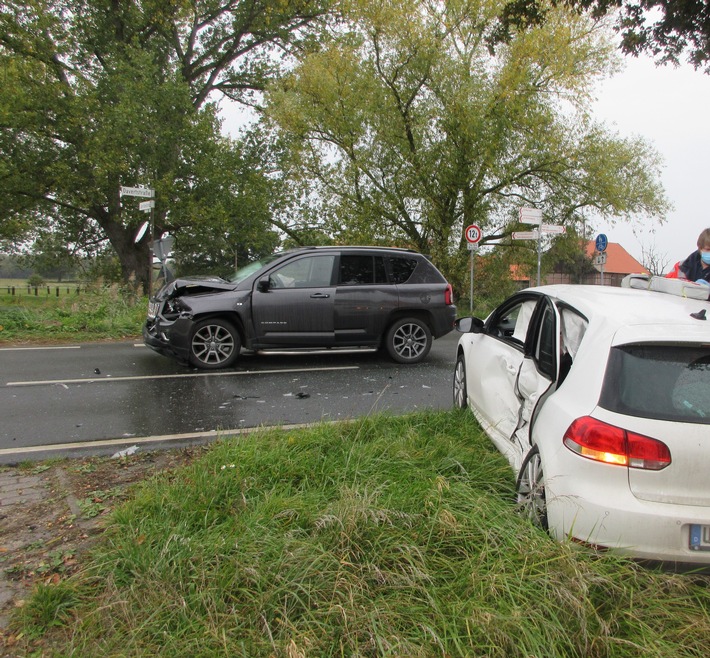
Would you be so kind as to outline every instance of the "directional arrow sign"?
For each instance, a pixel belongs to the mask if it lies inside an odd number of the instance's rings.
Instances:
[[[120,196],[130,196],[146,198],[152,198],[154,195],[154,189],[150,188],[142,187],[128,187],[120,186]]]
[[[543,233],[554,234],[565,234],[566,230],[565,226],[561,225],[541,224],[540,229]]]
[[[542,220],[542,210],[534,208],[528,207],[521,207],[519,211],[519,218],[520,222],[530,224],[540,224]]]
[[[512,238],[518,240],[538,239],[540,234],[535,230],[531,231],[515,232],[512,233]]]

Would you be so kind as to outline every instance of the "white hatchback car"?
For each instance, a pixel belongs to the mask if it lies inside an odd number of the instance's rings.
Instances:
[[[575,285],[552,285],[524,290],[508,299],[484,321],[468,317],[456,321],[460,332],[453,388],[455,406],[470,407],[481,425],[518,474],[517,493],[521,509],[558,539],[570,538],[595,546],[613,548],[640,559],[710,566],[710,317],[710,303],[647,290]]]

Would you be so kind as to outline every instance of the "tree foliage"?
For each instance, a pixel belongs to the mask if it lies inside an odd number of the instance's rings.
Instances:
[[[612,14],[615,18],[615,29],[621,36],[621,48],[626,54],[637,55],[647,52],[663,64],[678,64],[683,56],[696,68],[701,68],[710,73],[710,5],[704,0],[553,0],[553,4],[563,4],[590,15],[596,19]],[[547,0],[510,0],[501,16],[500,24],[491,44],[509,40],[515,31],[543,23],[548,15],[549,7]]]
[[[660,158],[642,139],[624,139],[594,122],[587,112],[594,79],[607,75],[617,65],[608,30],[562,8],[551,8],[547,22],[516,37],[492,55],[488,47],[504,4],[496,0],[450,0],[446,3],[397,1],[382,3],[352,0],[348,23],[323,48],[304,55],[294,72],[270,91],[270,116],[293,140],[294,171],[317,185],[317,198],[328,205],[321,218],[331,234],[344,241],[383,240],[413,247],[431,254],[453,280],[466,266],[462,227],[475,222],[484,230],[482,244],[497,242],[511,234],[520,205],[533,205],[544,210],[545,222],[575,224],[589,211],[606,217],[659,216],[667,206],[658,178]]]
[[[0,9],[0,239],[17,242],[45,229],[80,240],[86,254],[107,240],[119,259],[124,279],[135,277],[147,287],[148,239],[134,245],[134,236],[145,215],[137,211],[138,199],[120,198],[120,186],[144,184],[156,189],[155,235],[165,230],[189,234],[188,228],[199,225],[203,234],[220,232],[225,222],[235,230],[245,221],[253,232],[253,224],[266,219],[262,206],[252,216],[244,205],[234,208],[241,188],[251,186],[259,171],[244,150],[219,135],[216,103],[220,95],[248,104],[282,63],[275,55],[300,38],[302,28],[323,13],[327,1],[321,0],[32,0],[31,2],[5,2]],[[252,184],[235,179],[248,161]]]

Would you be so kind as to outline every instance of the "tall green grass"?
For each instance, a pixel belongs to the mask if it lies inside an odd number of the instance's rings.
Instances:
[[[146,299],[114,288],[93,288],[82,291],[80,295],[44,296],[0,294],[0,344],[10,342],[63,341],[95,340],[139,336],[148,305]]]
[[[456,411],[376,418],[297,431],[270,430],[217,443],[198,463],[147,482],[114,514],[104,538],[81,575],[72,582],[78,603],[69,614],[52,615],[41,605],[42,619],[26,614],[17,620],[26,634],[41,633],[60,656],[188,656],[195,657],[426,656],[558,657],[562,658],[704,656],[710,637],[710,596],[707,579],[649,572],[626,560],[570,544],[557,544],[514,512],[513,477],[505,460],[495,452],[468,413]],[[75,600],[64,591],[59,601]]]

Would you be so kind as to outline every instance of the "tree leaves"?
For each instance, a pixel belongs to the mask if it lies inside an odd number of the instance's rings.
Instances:
[[[291,75],[270,90],[269,114],[284,132],[295,137],[294,150],[303,173],[340,223],[327,225],[329,231],[343,241],[366,236],[413,246],[432,255],[450,277],[458,266],[456,254],[463,250],[462,227],[474,222],[484,229],[483,243],[509,234],[519,206],[530,203],[543,208],[549,221],[564,223],[580,221],[585,207],[605,215],[624,216],[639,212],[660,216],[667,205],[657,177],[659,158],[643,140],[622,140],[592,122],[588,115],[593,82],[616,67],[608,30],[561,8],[550,8],[545,24],[521,34],[492,54],[486,45],[502,6],[497,0],[460,0],[444,3],[389,3],[351,2],[349,20],[319,52],[305,54]]]

